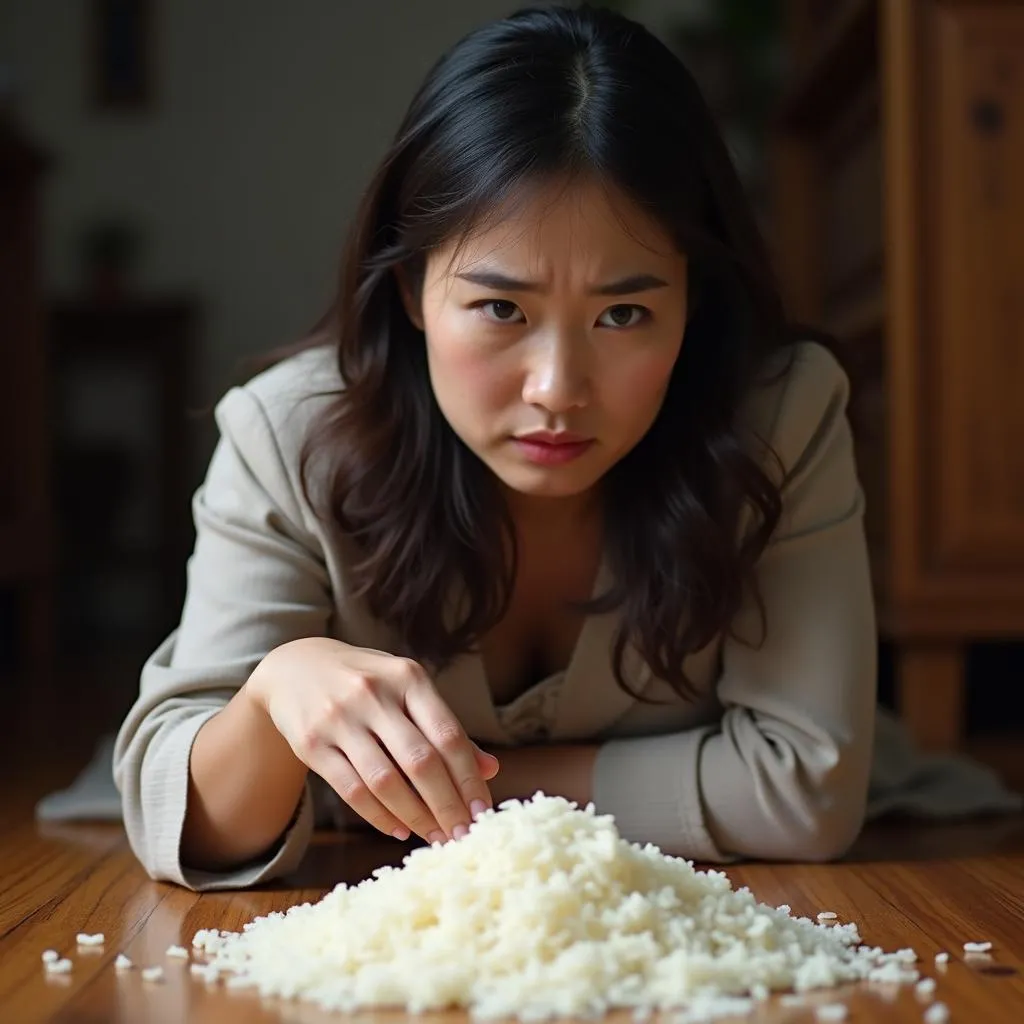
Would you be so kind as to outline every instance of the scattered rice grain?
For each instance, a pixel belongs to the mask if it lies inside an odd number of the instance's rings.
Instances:
[[[716,996],[708,994],[695,996],[684,1011],[670,1017],[671,1024],[709,1024],[724,1017],[740,1017],[750,1015],[754,1010],[756,1004],[750,998]]]
[[[815,1011],[815,1015],[818,1021],[825,1022],[843,1022],[847,1017],[849,1012],[847,1006],[841,1003],[835,1003],[831,1004],[824,1004],[817,1007]]]

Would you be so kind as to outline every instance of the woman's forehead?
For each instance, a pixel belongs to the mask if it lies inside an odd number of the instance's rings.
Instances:
[[[454,275],[481,263],[513,263],[518,266],[580,259],[597,263],[624,263],[639,259],[646,264],[678,264],[682,259],[667,231],[624,194],[600,183],[583,181],[567,184],[525,187],[503,203],[484,214],[463,235],[439,249],[447,264],[446,273]]]

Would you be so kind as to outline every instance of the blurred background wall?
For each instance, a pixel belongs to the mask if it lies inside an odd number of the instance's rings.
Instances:
[[[0,305],[7,417],[0,414],[0,481],[12,509],[0,548],[0,677],[7,693],[35,692],[38,679],[82,714],[98,700],[101,727],[115,723],[133,696],[140,660],[177,621],[191,536],[189,501],[215,440],[206,407],[244,373],[244,360],[302,335],[329,301],[346,224],[416,85],[439,54],[470,29],[517,6],[500,0],[79,0],[0,2],[0,160],[4,160]],[[948,749],[993,729],[1001,738],[981,742],[1004,769],[1024,745],[1023,659],[1016,642],[1024,630],[1024,468],[1009,439],[1022,423],[1005,392],[978,404],[1023,339],[1018,311],[980,326],[1002,340],[986,345],[960,331],[932,350],[915,346],[944,308],[913,306],[909,293],[948,285],[949,268],[907,283],[900,268],[927,244],[956,245],[975,214],[954,200],[981,186],[1003,191],[1002,220],[1020,216],[1023,120],[1020,4],[940,4],[926,0],[626,0],[615,5],[645,23],[688,60],[719,118],[774,248],[794,312],[836,332],[852,376],[882,615],[883,699],[899,704],[898,679],[910,680],[902,702],[925,742]],[[1003,451],[990,477],[943,477],[951,437],[928,418],[953,406]],[[1024,282],[1022,245],[996,239],[998,298]],[[905,535],[945,538],[949,528],[968,541],[951,559],[908,550]],[[970,393],[918,383],[957,373],[974,346],[981,369]],[[915,380],[912,399],[922,411],[910,443],[887,416]],[[928,479],[893,492],[893,456]],[[929,236],[923,227],[934,210],[949,210],[947,234]],[[919,510],[952,501],[958,511],[954,525]],[[978,261],[996,238],[987,227],[964,257]],[[899,149],[900,130],[933,124],[932,133]],[[893,215],[920,193],[939,206],[907,209],[901,230]],[[979,452],[969,446],[951,454],[961,468],[979,465]],[[992,501],[975,520],[972,495],[979,487]],[[967,307],[994,297],[977,288],[962,293]],[[940,177],[935,160],[958,169],[953,179]],[[985,534],[980,549],[970,547],[973,527]],[[903,376],[885,378],[894,358]]]

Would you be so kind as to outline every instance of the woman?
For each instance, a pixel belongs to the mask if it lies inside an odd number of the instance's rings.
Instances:
[[[368,823],[387,835],[456,842],[483,808],[542,789],[613,814],[624,836],[703,861],[751,857],[823,860],[843,853],[864,819],[875,702],[875,634],[858,482],[845,410],[848,381],[827,350],[791,336],[751,212],[709,112],[679,59],[639,25],[606,10],[530,9],[471,33],[431,70],[371,183],[354,223],[336,304],[300,350],[225,397],[216,410],[221,438],[194,506],[197,536],[181,625],[144,666],[140,695],[119,733],[114,765],[132,846],[150,874],[198,889],[249,885],[288,872],[302,856],[315,818]]]

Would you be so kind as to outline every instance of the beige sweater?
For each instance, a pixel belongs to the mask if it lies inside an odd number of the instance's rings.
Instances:
[[[758,569],[768,620],[768,640],[757,650],[723,637],[688,659],[686,673],[708,696],[697,702],[683,702],[633,655],[626,663],[631,686],[669,704],[645,705],[621,691],[613,677],[609,650],[617,616],[591,616],[553,695],[549,741],[600,743],[593,784],[597,811],[614,814],[621,833],[630,840],[655,842],[664,852],[712,862],[744,857],[816,860],[840,855],[856,836],[864,819],[876,704],[875,626],[862,518],[863,503],[845,411],[849,383],[826,349],[806,343],[786,377],[752,395],[745,410],[750,424],[769,440],[785,466],[783,520]],[[309,396],[338,384],[332,353],[320,348],[292,358],[228,393],[216,408],[221,438],[194,504],[197,538],[180,627],[151,655],[142,672],[140,694],[117,735],[114,766],[130,843],[150,875],[199,889],[248,886],[289,872],[303,856],[316,818],[333,813],[337,823],[349,820],[320,778],[311,775],[298,815],[279,846],[263,862],[221,875],[183,867],[178,851],[185,812],[190,748],[199,727],[228,701],[268,651],[294,638],[326,634],[360,646],[394,650],[395,636],[349,593],[344,544],[332,538],[301,495],[297,457],[306,428],[324,399]],[[481,659],[473,652],[459,658],[434,682],[469,734],[484,746],[513,744],[488,690]],[[737,614],[737,634],[757,638],[759,620],[752,604]]]

